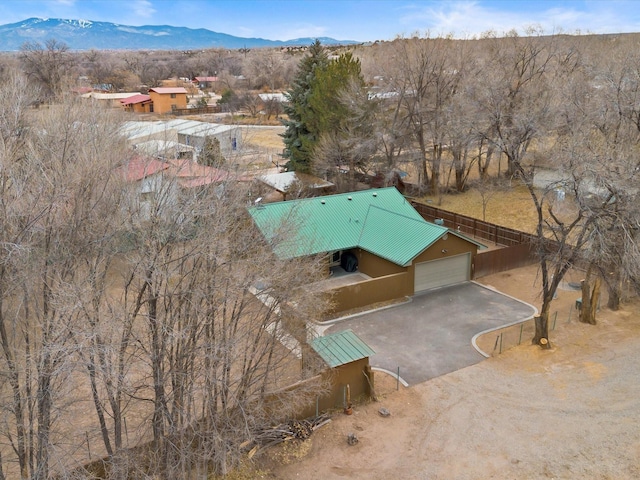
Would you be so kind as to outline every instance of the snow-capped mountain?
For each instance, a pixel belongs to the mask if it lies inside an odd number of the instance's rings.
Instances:
[[[157,50],[162,49],[181,50],[211,48],[226,48],[230,49],[247,48],[272,47],[290,45],[310,45],[316,38],[300,38],[289,41],[277,41],[258,38],[246,38],[215,32],[205,29],[194,29],[164,25],[160,26],[130,26],[104,22],[85,20],[31,18],[17,23],[0,25],[0,51],[17,51],[26,42],[44,42],[49,39],[54,39],[68,45],[71,50],[108,49],[124,49],[131,50],[150,49]],[[319,39],[324,44],[352,44],[357,42],[342,41],[324,37]]]

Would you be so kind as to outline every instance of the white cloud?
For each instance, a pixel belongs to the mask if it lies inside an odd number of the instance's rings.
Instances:
[[[482,6],[477,2],[470,2],[443,2],[413,9],[401,18],[401,23],[407,26],[416,25],[422,25],[422,29],[416,28],[419,32],[427,30],[434,35],[446,35],[451,33],[458,37],[463,37],[480,34],[487,31],[492,30],[500,34],[513,28],[520,29],[533,23],[530,15],[525,16],[515,12],[500,10],[492,10]]]
[[[624,2],[606,2],[568,3],[564,6],[554,6],[545,10],[543,3],[536,9],[526,9],[527,3],[512,2],[496,3],[501,8],[493,8],[480,1],[459,1],[453,2],[441,1],[424,6],[415,4],[405,7],[405,13],[400,18],[401,25],[412,32],[416,31],[422,33],[428,31],[433,35],[446,35],[451,33],[458,38],[477,36],[490,30],[499,35],[513,29],[523,34],[527,28],[533,26],[539,27],[548,34],[560,31],[571,33],[576,31],[597,33],[628,32],[638,30],[638,25],[627,19],[621,6]]]
[[[156,12],[156,10],[153,6],[152,2],[148,0],[136,0],[128,4],[133,11],[134,15],[144,18],[149,18],[153,16]]]

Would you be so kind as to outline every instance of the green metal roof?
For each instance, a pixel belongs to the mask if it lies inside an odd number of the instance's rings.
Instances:
[[[447,228],[426,222],[422,217],[417,219],[373,206],[370,209],[357,246],[364,249],[401,266],[408,266],[412,260],[447,232]]]
[[[359,247],[401,266],[405,266],[448,231],[445,227],[426,222],[412,206],[394,187],[266,204],[250,208],[249,211],[259,229],[272,245],[276,254],[282,258],[290,258]]]
[[[316,338],[311,343],[312,347],[331,368],[339,366],[368,357],[376,353],[351,330],[344,331]]]

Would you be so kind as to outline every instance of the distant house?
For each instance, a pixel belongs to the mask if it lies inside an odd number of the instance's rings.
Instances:
[[[139,92],[107,93],[93,91],[88,93],[82,94],[81,97],[87,99],[95,101],[100,104],[106,107],[111,108],[119,108],[121,105],[121,100],[129,98],[140,95]]]
[[[193,122],[198,124],[185,125],[177,130],[178,138],[178,142],[194,147],[198,153],[202,150],[207,137],[214,138],[218,140],[220,144],[220,150],[223,156],[227,157],[240,150],[242,142],[242,133],[240,128],[236,125],[231,125],[215,124],[204,122]]]
[[[149,95],[152,102],[152,111],[159,114],[168,113],[176,109],[183,109],[187,108],[187,90],[183,87],[157,87],[149,89]]]
[[[137,113],[149,113],[153,111],[153,104],[149,95],[138,94],[127,98],[121,99],[120,102],[126,111]]]
[[[214,87],[218,81],[218,76],[196,76],[192,82],[202,89],[206,89]]]
[[[229,179],[229,172],[212,167],[199,164],[191,160],[183,159],[167,161],[170,165],[169,174],[177,179],[179,185],[183,188],[192,188],[221,183]]]
[[[121,167],[122,174],[126,183],[131,187],[133,194],[129,206],[134,211],[140,211],[141,218],[149,218],[151,214],[152,204],[158,196],[163,190],[169,189],[169,195],[172,197],[176,194],[175,187],[166,184],[164,173],[171,165],[145,156],[135,156],[129,160],[126,164]]]
[[[353,273],[353,281],[342,282],[343,278],[328,278],[325,290],[332,292],[334,313],[405,297],[428,290],[467,281],[473,278],[474,259],[478,249],[484,246],[453,230],[425,221],[406,199],[393,187],[385,188],[274,203],[261,204],[249,208],[249,212],[258,228],[272,247],[276,255],[282,258],[295,258],[322,255],[326,257],[327,273]],[[332,284],[334,280],[343,283]]]
[[[283,93],[260,93],[258,95],[261,101],[264,102],[274,101],[280,103],[284,103],[288,101],[287,99],[287,95]]]
[[[211,167],[200,165],[190,160],[178,159],[165,162],[142,155],[133,157],[125,164],[121,168],[124,179],[132,188],[134,194],[132,199],[142,211],[142,218],[149,218],[153,204],[157,206],[160,202],[165,205],[171,205],[176,201],[179,195],[205,188],[221,184],[229,178],[229,174],[225,171]]]
[[[194,148],[187,145],[181,144],[175,141],[167,140],[148,140],[148,141],[136,143],[133,148],[138,152],[160,160],[184,159],[194,160]]]
[[[219,142],[222,155],[227,157],[239,151],[242,145],[242,129],[235,125],[226,125],[182,119],[176,119],[168,121],[142,122],[138,121],[125,122],[120,131],[129,141],[132,147],[150,141],[174,142],[171,146],[174,151],[179,152],[193,151],[193,158],[197,159],[198,154],[201,150],[207,137],[216,138]]]
[[[312,175],[293,171],[288,172],[269,174],[258,177],[258,180],[268,187],[272,191],[264,194],[268,201],[276,201],[287,200],[287,197],[291,198],[306,197],[322,195],[335,191],[335,185],[331,182],[322,179]]]

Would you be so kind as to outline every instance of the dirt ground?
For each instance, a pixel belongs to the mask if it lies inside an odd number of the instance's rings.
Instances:
[[[261,464],[263,478],[292,479],[329,479],[350,478],[383,479],[523,479],[556,478],[632,479],[640,477],[640,384],[638,378],[640,359],[640,302],[628,304],[619,313],[601,309],[595,326],[580,324],[572,307],[580,293],[567,288],[560,291],[552,309],[559,312],[551,335],[552,349],[544,350],[530,344],[528,335],[522,343],[478,364],[406,389],[384,374],[376,374],[376,387],[381,400],[356,407],[352,416],[335,413],[332,422],[315,432],[311,439],[299,445],[288,444],[271,450]],[[537,267],[528,267],[483,278],[482,282],[539,307]],[[360,441],[351,447],[346,442],[348,433],[355,433]],[[378,413],[382,406],[392,414],[385,418]],[[495,335],[489,335],[488,345],[495,345]],[[573,272],[572,276],[577,279],[581,272]]]

